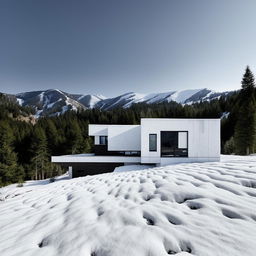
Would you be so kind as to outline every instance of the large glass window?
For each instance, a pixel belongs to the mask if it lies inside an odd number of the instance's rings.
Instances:
[[[157,151],[157,134],[149,134],[149,151]]]
[[[188,136],[188,132],[170,131],[162,131],[161,134],[161,156],[164,157],[188,157],[188,148],[187,144]]]
[[[107,145],[107,136],[100,136],[99,139],[99,144],[102,145]]]

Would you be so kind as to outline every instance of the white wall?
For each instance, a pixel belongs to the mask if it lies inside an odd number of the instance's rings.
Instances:
[[[140,125],[110,125],[108,128],[108,150],[111,151],[140,151],[141,149],[141,143],[140,145],[141,139],[141,132]]]
[[[108,134],[108,129],[109,125],[101,125],[89,124],[89,128],[88,135],[91,136],[107,136]]]
[[[115,151],[141,151],[141,163],[154,163],[162,165],[169,163],[199,161],[217,161],[220,157],[220,119],[167,119],[161,118],[162,119],[151,118],[149,119],[141,119],[141,126],[137,125],[89,125],[89,136],[95,136],[95,143],[98,143],[99,136],[108,136],[108,150]],[[160,139],[160,135],[161,131],[188,131],[188,158],[161,158]],[[149,134],[157,134],[157,152],[149,152]],[[179,143],[184,145],[186,142],[184,137]],[[182,133],[178,135],[182,137]]]
[[[203,161],[204,158],[207,161],[217,161],[220,157],[220,119],[156,119],[152,118],[150,119],[141,119],[141,162],[144,163],[154,163],[163,164],[169,162],[171,163],[179,160],[182,161],[189,161],[184,158],[175,159],[171,158],[161,158],[160,139],[160,131],[188,131],[188,159],[195,161]],[[157,133],[157,152],[149,152],[149,134],[153,133]]]
[[[140,125],[99,125],[89,124],[89,133],[88,131],[89,136],[94,136],[94,141],[95,145],[99,145],[99,136],[108,136],[108,150],[115,151],[139,151],[141,150],[140,141],[141,143],[140,131],[141,133]]]
[[[95,135],[94,138],[94,145],[99,145],[99,137],[101,136]]]

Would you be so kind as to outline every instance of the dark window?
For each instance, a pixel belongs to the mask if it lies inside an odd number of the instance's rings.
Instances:
[[[157,151],[157,134],[149,134],[149,151]]]
[[[164,157],[188,157],[188,145],[187,147],[188,141],[188,132],[183,132],[185,131],[180,132],[176,131],[162,131],[161,134],[161,156]]]
[[[107,136],[100,136],[99,139],[99,144],[102,145],[107,145]]]

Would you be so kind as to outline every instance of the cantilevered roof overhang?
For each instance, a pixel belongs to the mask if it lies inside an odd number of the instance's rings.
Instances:
[[[53,156],[51,157],[51,161],[54,163],[101,163],[140,163],[141,161],[141,157],[129,156],[96,156],[93,154],[79,154],[75,155],[69,155],[57,156]]]

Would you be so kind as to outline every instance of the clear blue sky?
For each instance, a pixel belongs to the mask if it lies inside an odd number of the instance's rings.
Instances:
[[[108,96],[112,96],[130,91],[134,91],[143,93],[168,91],[195,88],[209,88],[222,91],[240,88],[240,82],[247,63],[256,74],[256,0],[124,0],[1,0],[0,5],[0,91],[11,93],[52,88],[56,88],[69,92],[102,94]]]

